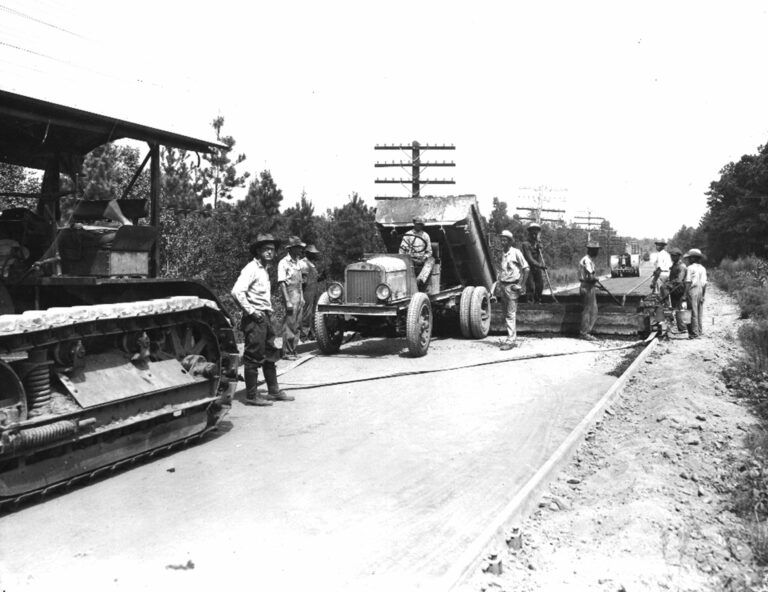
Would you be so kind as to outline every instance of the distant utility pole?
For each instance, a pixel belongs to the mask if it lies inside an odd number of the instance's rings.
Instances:
[[[429,167],[456,167],[454,162],[421,162],[422,151],[431,150],[456,150],[454,145],[422,145],[415,140],[411,145],[376,145],[374,150],[393,150],[410,151],[410,160],[406,162],[375,162],[375,168],[399,167],[406,171],[410,170],[410,179],[375,179],[376,184],[401,184],[405,186],[410,185],[410,197],[421,197],[421,189],[423,185],[456,184],[453,179],[432,180],[421,178],[421,173]],[[377,196],[376,199],[400,199],[393,196]]]
[[[600,227],[605,218],[591,215],[591,211],[587,211],[587,216],[575,216],[574,219],[577,220],[576,224],[583,227],[587,230],[587,242],[591,242],[591,232],[595,229]]]
[[[535,205],[531,207],[518,207],[515,209],[527,212],[526,216],[520,219],[525,220],[540,224],[543,222],[559,222],[561,218],[546,218],[542,217],[542,213],[565,213],[564,209],[549,209],[542,207],[553,198],[548,195],[554,191],[567,191],[566,189],[560,190],[556,190],[542,185],[534,188],[530,187],[520,187],[521,190],[536,191],[536,195],[534,198]]]

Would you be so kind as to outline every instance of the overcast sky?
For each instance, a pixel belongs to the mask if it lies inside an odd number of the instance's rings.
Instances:
[[[268,168],[283,192],[285,207],[295,204],[304,189],[318,211],[343,204],[353,191],[373,205],[375,195],[407,195],[406,188],[373,183],[380,176],[402,176],[400,169],[374,169],[376,161],[408,158],[408,154],[374,151],[374,145],[395,143],[454,144],[456,151],[425,153],[426,159],[453,160],[457,167],[426,170],[424,178],[455,178],[456,184],[429,189],[436,194],[477,194],[482,214],[489,215],[493,196],[508,202],[511,213],[543,196],[547,208],[566,210],[565,218],[590,215],[608,218],[621,235],[668,238],[683,224],[696,226],[706,207],[705,191],[724,165],[754,152],[768,139],[768,78],[765,74],[765,33],[768,29],[768,2],[729,2],[446,2],[391,1],[384,3],[348,2],[179,2],[134,0],[118,3],[90,0],[0,0],[0,88],[57,99],[74,106],[211,138],[210,121],[218,114],[225,116],[225,132],[234,136],[252,174]]]

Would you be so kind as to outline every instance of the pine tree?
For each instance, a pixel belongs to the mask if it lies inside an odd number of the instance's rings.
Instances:
[[[236,143],[235,139],[231,136],[221,134],[225,119],[221,116],[217,116],[211,124],[216,131],[216,140],[228,147],[224,149],[216,149],[210,154],[203,155],[203,159],[208,162],[209,166],[203,170],[203,186],[201,194],[202,198],[213,196],[213,207],[216,208],[220,199],[228,200],[232,198],[232,193],[235,188],[244,187],[247,179],[251,175],[247,172],[238,176],[236,166],[246,160],[245,154],[239,154],[234,160],[230,158],[230,154]]]
[[[311,201],[307,197],[306,191],[302,191],[300,199],[295,206],[286,209],[283,215],[286,220],[287,229],[289,234],[299,236],[306,244],[317,244],[318,234],[316,228],[316,217],[314,214],[314,207]]]

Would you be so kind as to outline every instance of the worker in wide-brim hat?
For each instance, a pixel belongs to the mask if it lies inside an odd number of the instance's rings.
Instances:
[[[529,265],[521,251],[514,247],[514,236],[510,230],[501,231],[502,258],[501,265],[494,295],[501,300],[505,308],[505,320],[507,331],[507,339],[500,345],[500,350],[509,350],[517,346],[516,318],[517,304],[520,296],[525,295],[526,282],[529,271]]]
[[[300,318],[303,306],[303,278],[302,273],[303,265],[301,261],[303,257],[303,251],[306,245],[298,236],[290,236],[286,243],[287,254],[280,260],[277,270],[277,279],[285,307],[285,314],[283,326],[283,333],[282,356],[287,359],[297,359],[296,344],[297,338],[299,334]]]
[[[540,239],[541,231],[541,225],[535,222],[531,222],[527,228],[527,240],[522,243],[521,250],[529,266],[530,272],[527,279],[527,298],[529,302],[539,303],[541,302],[544,285],[544,274],[546,267],[543,257],[542,250],[542,244]]]
[[[434,265],[434,256],[430,234],[425,229],[425,219],[421,216],[415,216],[412,218],[413,228],[407,231],[403,236],[398,249],[399,254],[405,255],[409,255],[414,265],[414,272],[417,277],[417,285],[420,290],[425,289]]]
[[[591,341],[595,341],[595,337],[591,334],[597,319],[598,312],[596,295],[598,279],[596,273],[596,265],[595,260],[600,248],[599,243],[593,241],[589,241],[586,246],[587,254],[583,256],[578,265],[578,273],[580,284],[580,295],[582,306],[580,329],[579,334],[580,338]]]
[[[300,317],[299,334],[299,340],[303,342],[314,338],[314,316],[321,290],[319,289],[318,276],[318,272],[316,264],[320,252],[314,244],[308,244],[304,251],[304,257],[301,261],[302,269],[303,303]]]
[[[686,253],[685,257],[688,261],[685,283],[686,288],[684,297],[691,312],[691,321],[688,327],[689,338],[693,339],[701,337],[703,333],[703,310],[707,284],[707,273],[702,263],[704,256],[700,249],[692,248]]]
[[[244,335],[244,351],[243,356],[246,391],[245,403],[258,406],[270,406],[274,400],[291,400],[279,387],[277,379],[276,364],[280,357],[280,353],[275,344],[275,335],[272,322],[271,284],[267,267],[272,264],[279,241],[270,234],[259,234],[249,248],[253,258],[242,270],[232,289],[231,294],[242,310],[241,329]],[[267,393],[262,394],[257,390],[259,369],[262,368],[268,389]]]

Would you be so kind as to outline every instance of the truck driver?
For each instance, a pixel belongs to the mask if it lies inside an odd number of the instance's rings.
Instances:
[[[425,230],[425,220],[421,217],[414,217],[413,222],[414,228],[406,232],[402,239],[399,248],[399,254],[410,255],[414,264],[414,271],[417,275],[417,285],[421,291],[427,283],[434,264],[434,260],[431,239],[429,235]]]

